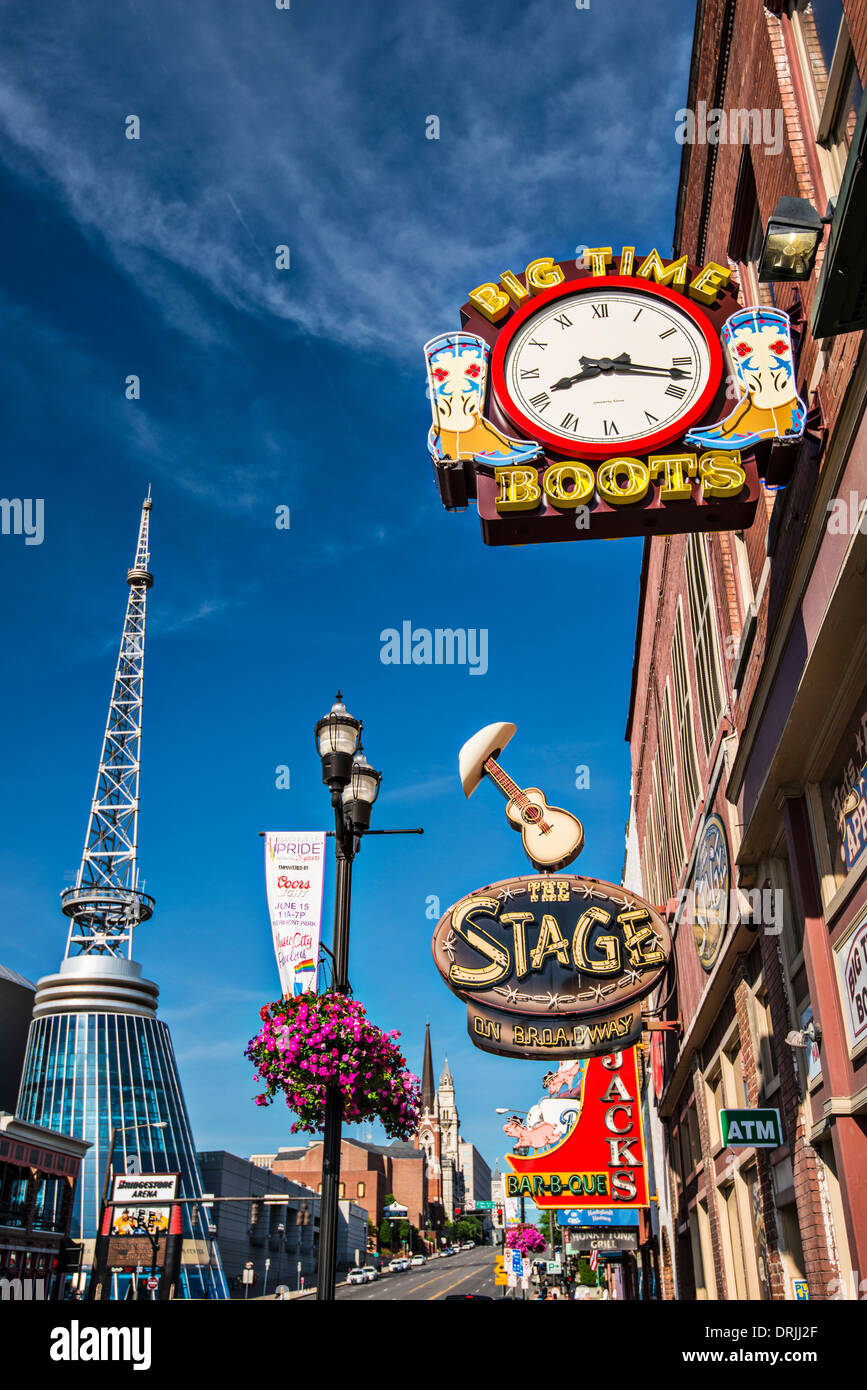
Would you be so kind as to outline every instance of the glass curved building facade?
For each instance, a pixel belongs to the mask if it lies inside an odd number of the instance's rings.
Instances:
[[[79,1179],[71,1235],[85,1243],[84,1267],[92,1262],[104,1182],[110,1164],[114,1172],[180,1173],[178,1196],[195,1199],[204,1193],[169,1029],[156,1015],[157,985],[142,979],[138,963],[110,957],[80,956],[64,960],[59,974],[39,980],[17,1110],[20,1118],[90,1142]],[[188,1201],[181,1206],[184,1240],[178,1297],[222,1299],[228,1296],[218,1252],[210,1235],[208,1212]],[[130,1275],[118,1274],[113,1278],[112,1298],[129,1297]],[[113,1154],[108,1153],[113,1128],[116,1132]]]

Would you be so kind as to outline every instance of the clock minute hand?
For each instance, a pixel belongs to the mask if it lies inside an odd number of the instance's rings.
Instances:
[[[620,373],[634,372],[644,374],[664,375],[674,379],[691,375],[686,370],[676,367],[663,367],[632,363],[625,353],[619,359],[613,359],[615,372]]]

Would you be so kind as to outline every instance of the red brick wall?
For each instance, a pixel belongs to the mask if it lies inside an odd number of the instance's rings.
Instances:
[[[804,541],[806,519],[863,342],[860,332],[827,340],[821,351],[808,326],[822,253],[808,283],[774,286],[774,302],[803,327],[798,373],[800,396],[821,415],[816,441],[801,448],[791,483],[784,493],[764,492],[745,542],[752,587],[758,599],[756,628],[749,659],[737,692],[730,683],[735,652],[749,596],[743,593],[733,540],[723,533],[707,540],[708,567],[714,592],[724,684],[723,732],[741,736],[748,725],[762,669]],[[760,145],[750,147],[760,214],[765,226],[781,195],[808,197],[822,213],[828,200],[794,50],[791,20],[766,10],[760,0],[706,0],[697,42],[690,100],[724,108],[783,112],[784,144],[776,156]],[[678,597],[687,605],[683,537],[657,537],[648,546],[630,738],[638,842],[644,849],[652,767],[659,741],[658,722],[666,678],[671,679],[671,650]],[[798,1020],[790,1020],[778,937],[760,934],[760,952],[779,1063],[780,1089],[776,1096],[791,1157],[806,1273],[812,1297],[822,1298],[838,1272],[829,1242],[818,1155],[807,1141],[802,1113],[800,1084],[793,1052],[781,1042]],[[742,147],[741,143],[686,147],[675,255],[686,253],[691,263],[713,260],[726,266]],[[718,1284],[723,1297],[725,1286],[718,1217],[702,1085],[696,1072],[693,1079],[706,1180],[693,1181],[681,1195],[680,1225],[689,1202],[706,1194]],[[772,1297],[785,1297],[770,1165],[766,1154],[756,1158],[765,1243],[761,1252]],[[708,980],[698,961],[688,920],[684,920],[676,940],[678,971],[677,1003],[687,1033]],[[729,999],[737,1017],[748,1096],[755,1105],[759,1092],[748,1004],[749,986],[742,970],[737,968]],[[861,80],[867,82],[867,0],[843,0]],[[697,685],[688,619],[685,632],[701,783],[705,790],[716,749],[704,750],[697,706]],[[692,1297],[688,1238],[678,1230],[675,1255],[681,1297]],[[775,503],[781,509],[766,583],[759,592],[766,566],[768,530]],[[724,774],[714,808],[728,825]],[[704,1056],[713,1052],[718,1031],[712,1025],[703,1041]],[[725,57],[726,22],[733,16],[731,47]],[[665,1044],[669,1064],[677,1046],[670,1035]],[[680,864],[672,872],[683,881]]]
[[[420,1229],[424,1224],[427,1201],[427,1193],[423,1159],[374,1154],[344,1139],[341,1145],[340,1181],[344,1186],[345,1198],[365,1207],[370,1218],[379,1226],[383,1216],[386,1195],[392,1194],[397,1202],[407,1208],[409,1222]],[[275,1172],[318,1190],[322,1179],[322,1144],[315,1144],[300,1159],[276,1160],[272,1167]],[[364,1195],[358,1195],[359,1184],[364,1184]]]

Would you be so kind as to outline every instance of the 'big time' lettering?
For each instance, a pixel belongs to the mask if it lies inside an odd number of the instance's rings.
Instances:
[[[609,979],[629,968],[634,970],[664,964],[665,957],[652,928],[647,909],[625,909],[616,915],[598,906],[590,906],[579,916],[570,940],[563,935],[556,917],[544,912],[538,925],[532,911],[499,913],[502,905],[498,898],[481,896],[457,905],[451,916],[452,930],[488,963],[477,967],[452,962],[448,977],[453,984],[465,988],[489,988],[514,975],[518,979],[542,968],[551,956],[561,965]],[[511,940],[496,940],[480,925],[479,918],[497,921],[511,930]]]

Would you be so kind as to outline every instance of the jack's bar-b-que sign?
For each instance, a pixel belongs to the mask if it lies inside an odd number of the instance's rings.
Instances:
[[[461,899],[439,921],[433,939],[433,958],[448,987],[467,1003],[468,1032],[476,1047],[502,1055],[534,1059],[565,1058],[600,1055],[636,1043],[641,1033],[640,1003],[661,980],[670,956],[671,942],[665,922],[649,904],[621,887],[594,879],[565,874],[540,876],[529,875],[496,882]]]
[[[512,1172],[505,1176],[506,1197],[528,1197],[540,1208],[612,1208],[621,1210],[649,1205],[648,1181],[635,1048],[631,1048],[588,1059],[572,1087],[574,1114],[562,1139],[534,1155],[507,1154],[506,1160]],[[562,1100],[558,1103],[566,1115],[569,1102]]]

